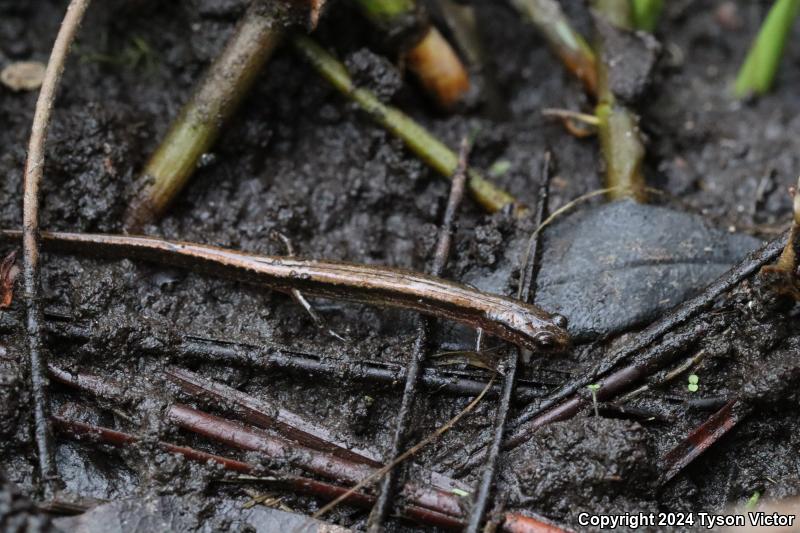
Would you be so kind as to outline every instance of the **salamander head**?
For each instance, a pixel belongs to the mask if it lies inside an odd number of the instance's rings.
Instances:
[[[554,351],[559,352],[567,349],[570,345],[570,339],[566,329],[568,322],[565,316],[558,314],[552,314],[548,322],[537,324],[539,330],[531,336],[532,343],[541,351],[552,352]]]
[[[484,325],[484,329],[518,345],[535,352],[562,352],[569,348],[571,344],[570,337],[566,329],[567,320],[563,315],[551,314],[531,305],[522,304],[498,313],[488,313],[486,317],[489,322]]]

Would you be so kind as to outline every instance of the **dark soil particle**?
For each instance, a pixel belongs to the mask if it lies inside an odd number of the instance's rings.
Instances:
[[[131,260],[107,261],[90,257],[43,254],[43,304],[51,321],[78,323],[90,332],[89,339],[49,338],[49,358],[60,365],[121,380],[137,401],[116,404],[51,386],[54,413],[135,433],[143,440],[123,451],[56,435],[58,468],[68,497],[127,500],[148,504],[155,521],[180,514],[187,531],[254,525],[241,508],[260,487],[221,483],[219,468],[188,463],[156,446],[158,439],[182,444],[264,465],[259,454],[241,454],[174,428],[163,419],[165,402],[181,395],[164,381],[163,368],[176,363],[323,424],[354,445],[384,453],[388,450],[399,400],[398,388],[197,359],[182,363],[176,348],[185,334],[259,346],[282,345],[322,356],[341,365],[343,377],[351,360],[406,361],[415,335],[415,315],[331,301],[314,301],[332,329],[345,335],[347,344],[332,338],[284,294]],[[502,479],[495,493],[512,508],[537,512],[573,527],[579,512],[718,511],[741,502],[758,489],[766,498],[800,495],[796,357],[800,335],[791,306],[777,307],[752,284],[737,289],[700,320],[713,324],[712,334],[683,358],[703,348],[709,353],[691,372],[700,376],[700,391],[691,394],[686,387],[686,374],[634,403],[669,415],[667,423],[640,425],[631,421],[593,417],[590,409],[574,419],[545,427],[520,449],[503,456]],[[274,228],[291,238],[300,256],[427,269],[449,185],[325,83],[287,47],[279,49],[209,155],[163,221],[146,229],[146,233],[279,255],[285,250],[268,236]],[[729,96],[738,65],[770,2],[669,2],[657,35],[662,47],[647,89],[640,78],[630,94],[644,90],[635,105],[648,138],[647,181],[667,194],[654,195],[655,202],[679,215],[701,215],[713,228],[758,239],[774,235],[790,219],[787,190],[800,168],[800,47],[789,45],[773,92],[757,101],[739,102]],[[232,31],[246,0],[107,0],[93,3],[66,69],[57,101],[47,149],[41,225],[49,230],[120,232],[122,215],[140,169],[193,87]],[[418,120],[454,148],[464,136],[478,131],[471,158],[493,181],[535,207],[542,157],[548,148],[557,160],[551,185],[551,210],[603,185],[595,139],[576,139],[540,115],[548,107],[591,110],[592,105],[533,30],[504,2],[477,2],[485,42],[510,116],[501,123],[490,120],[479,107],[446,117],[432,108],[420,90],[393,59],[366,48],[373,42],[369,28],[348,2],[332,2],[316,32],[350,66],[359,81]],[[47,528],[47,519],[33,510],[37,497],[22,330],[0,334],[0,527]],[[501,294],[513,294],[532,221],[483,212],[467,199],[461,209],[454,253],[444,276]],[[577,290],[562,307],[577,317],[608,313],[590,335],[601,340],[550,359],[537,356],[522,372],[524,378],[551,386],[597,363],[608,352],[602,339],[612,329],[621,333],[667,309],[703,285],[678,279],[672,299],[632,318],[617,309],[631,312],[644,287],[618,282],[614,310]],[[19,228],[22,173],[36,93],[13,92],[0,85],[0,228]],[[0,0],[0,68],[12,60],[46,61],[67,0]],[[665,487],[657,487],[661,456],[709,416],[709,411],[686,409],[684,400],[739,396],[754,409],[731,433]],[[452,474],[438,465],[469,443],[485,438],[493,425],[496,402],[486,399],[448,434],[419,454],[418,464]],[[416,407],[412,442],[424,437],[465,407],[471,399],[428,391]],[[442,322],[436,328],[431,352],[474,347],[474,331]],[[546,250],[582,218],[609,207],[577,207],[577,213],[546,230],[545,258],[558,250]],[[301,514],[312,514],[323,502],[279,491],[282,504]],[[366,513],[344,506],[327,516],[345,527],[364,526]],[[578,26],[586,34],[591,26],[587,10],[578,2],[563,2]],[[726,238],[740,245],[722,248],[728,265],[755,242],[742,236]],[[637,53],[643,70],[651,68],[655,48],[625,50]],[[646,221],[628,229],[671,243]],[[10,309],[0,311],[23,323],[23,306],[18,292]],[[591,264],[603,246],[588,246],[580,257]],[[394,532],[418,528],[394,519],[389,526]],[[664,244],[665,255],[682,256]],[[691,235],[673,235],[679,244]]]
[[[533,438],[507,455],[503,467],[503,476],[508,488],[510,504],[524,507],[534,505],[539,511],[563,521],[576,522],[580,512],[604,513],[617,513],[640,509],[644,512],[651,510],[652,503],[648,504],[646,494],[655,488],[653,457],[648,435],[642,426],[634,422],[598,418],[579,418],[568,421],[551,424],[535,434]]]

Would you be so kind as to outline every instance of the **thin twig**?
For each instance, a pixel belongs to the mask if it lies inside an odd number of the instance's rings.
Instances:
[[[483,466],[483,471],[473,501],[465,533],[478,533],[490,501],[492,487],[496,477],[497,463],[499,458],[513,396],[519,360],[530,356],[530,352],[526,353],[513,347],[509,352],[505,366],[503,389],[495,418],[492,439]],[[526,302],[533,302],[535,298],[536,279],[538,274],[541,254],[541,231],[537,230],[530,240],[521,269],[517,298]],[[549,187],[551,171],[551,156],[549,151],[545,153],[541,174],[536,226],[541,227],[548,211]]]
[[[258,429],[248,426],[178,403],[171,403],[164,411],[165,419],[185,430],[235,448],[259,453],[275,461],[284,462],[308,473],[321,476],[348,485],[356,484],[378,470],[362,461],[357,462],[329,453],[298,444]],[[451,488],[463,485],[442,475],[433,473],[430,484],[406,483],[402,493],[411,503],[442,513],[457,517],[460,510],[458,496],[451,492]],[[68,386],[114,402],[132,403],[134,399],[121,383],[98,376],[81,372],[71,373],[54,367],[51,375],[60,382]],[[157,391],[149,390],[148,395],[158,395]]]
[[[141,353],[159,357],[171,357],[176,361],[196,362],[256,369],[260,371],[278,371],[320,378],[340,384],[344,381],[359,382],[399,388],[405,381],[405,366],[388,361],[359,359],[356,353],[348,357],[334,358],[325,355],[272,344],[254,344],[243,341],[231,341],[186,334],[175,345],[171,340],[154,333],[155,337],[149,337],[152,343],[130,345]],[[474,396],[480,393],[490,377],[486,372],[474,369],[456,370],[429,367],[424,369],[420,378],[422,386],[432,391],[460,396]],[[72,342],[97,340],[98,334],[88,326],[79,322],[70,322],[68,317],[45,315],[44,331],[55,339]],[[538,380],[527,379],[519,382],[514,400],[523,404],[542,397],[548,388],[558,384],[555,378]],[[0,333],[16,332],[22,323],[10,314],[0,314]],[[486,395],[492,397],[499,395],[500,389],[496,384]]]
[[[322,499],[330,500],[351,492],[347,487],[299,476],[284,475],[278,472],[265,471],[256,466],[226,457],[211,454],[191,448],[159,441],[158,445],[167,452],[180,455],[191,461],[203,464],[216,463],[226,470],[242,474],[237,478],[226,480],[231,483],[266,483]],[[53,417],[54,425],[68,437],[81,441],[99,442],[121,448],[133,445],[140,441],[139,437],[131,434],[62,417]],[[459,518],[414,505],[405,504],[401,510],[402,516],[424,524],[449,530],[461,529],[463,525]],[[509,513],[504,516],[503,530],[512,533],[564,533],[564,530],[543,519]],[[367,509],[374,504],[375,497],[361,492],[356,492],[346,496],[348,504]]]
[[[727,434],[750,412],[751,408],[745,404],[737,403],[737,399],[732,399],[700,425],[696,428],[665,455],[662,461],[663,474],[660,480],[662,484],[669,481],[701,454]]]
[[[687,349],[708,336],[712,329],[707,323],[701,324],[675,335],[637,358],[633,363],[603,377],[594,379],[589,382],[596,385],[593,397],[600,401],[610,401],[620,394],[628,391],[647,376],[671,363]],[[585,390],[585,385],[557,402],[550,404],[545,408],[537,406],[525,411],[509,424],[512,433],[504,440],[503,449],[513,449],[529,439],[539,428],[550,423],[570,419],[591,403],[592,397],[580,394],[581,390]],[[463,473],[480,463],[485,456],[489,442],[482,441],[465,451],[467,458],[458,468],[459,472]]]
[[[51,492],[58,482],[58,475],[52,453],[48,414],[49,408],[46,392],[47,381],[45,375],[46,357],[44,353],[41,332],[42,314],[40,304],[39,226],[39,198],[45,160],[45,148],[52,110],[67,56],[90,0],[71,0],[58,33],[46,68],[33,119],[24,176],[23,203],[23,273],[27,318],[28,358],[31,388],[33,396],[34,434],[38,452],[40,473],[46,492]]]
[[[13,299],[13,291],[16,278],[19,273],[19,269],[16,265],[17,254],[17,250],[11,250],[0,262],[0,309],[8,308],[11,304]]]
[[[346,499],[351,492],[355,492],[373,483],[378,480],[389,471],[410,457],[416,454],[422,449],[448,431],[475,408],[483,398],[490,388],[494,381],[494,376],[489,382],[481,393],[477,396],[460,412],[439,428],[385,466],[363,479],[344,494],[323,507],[312,516],[312,518],[318,518],[333,509],[340,503]]]
[[[294,413],[283,408],[253,397],[221,383],[207,379],[200,375],[185,369],[170,367],[165,370],[165,376],[192,397],[213,400],[215,405],[234,405],[236,413],[247,423],[276,432],[309,447],[328,452],[343,458],[377,467],[382,464],[376,454],[368,450],[361,450],[350,448],[343,442],[339,441],[324,427],[311,423]]]
[[[312,305],[298,289],[292,289],[290,292],[292,299],[305,310],[315,324],[317,328],[326,332],[331,336],[342,342],[346,342],[346,339],[328,326],[324,318],[316,311]],[[281,242],[284,246],[288,257],[295,257],[295,248],[290,238],[284,234],[274,229],[270,234],[270,237]]]
[[[417,335],[412,353],[406,367],[406,379],[400,407],[398,413],[389,457],[397,457],[406,445],[413,407],[416,399],[420,375],[426,358],[428,340],[433,320],[427,317],[417,316]],[[450,193],[437,240],[436,249],[430,271],[433,276],[441,276],[450,255],[458,208],[462,201],[465,190],[467,165],[470,146],[468,140],[464,138],[461,144],[458,168],[452,179]],[[369,518],[367,530],[374,533],[382,531],[384,522],[391,509],[391,501],[397,482],[396,470],[389,470],[383,478],[378,497]]]

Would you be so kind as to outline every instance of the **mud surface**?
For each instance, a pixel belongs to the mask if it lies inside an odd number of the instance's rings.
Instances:
[[[684,373],[668,388],[647,393],[636,405],[660,415],[656,422],[580,417],[550,426],[504,460],[499,493],[510,509],[529,510],[574,527],[578,512],[718,510],[744,502],[756,491],[776,499],[800,494],[797,331],[791,309],[760,306],[760,292],[748,284],[727,297],[703,320],[714,321],[713,335],[684,356],[705,348],[707,355],[692,371],[700,377],[699,392],[689,393]],[[321,80],[289,48],[281,48],[268,65],[251,94],[167,217],[147,233],[267,253],[284,253],[268,234],[274,228],[290,237],[302,256],[425,269],[435,244],[436,229],[448,191],[447,184]],[[315,302],[332,328],[348,337],[345,344],[324,333],[288,296],[210,277],[136,262],[44,254],[43,303],[51,322],[82,325],[90,336],[53,335],[47,344],[53,362],[113,378],[138,391],[153,386],[167,395],[182,397],[163,377],[164,366],[175,363],[320,422],[353,445],[386,453],[400,396],[396,387],[348,379],[346,371],[327,377],[262,368],[247,359],[185,360],[176,348],[183,337],[196,336],[259,346],[285,346],[323,356],[344,368],[351,359],[404,363],[416,336],[414,314],[329,301]],[[637,104],[648,141],[646,173],[651,185],[665,192],[654,201],[673,211],[695,214],[717,229],[763,239],[777,234],[788,220],[791,202],[786,190],[800,167],[800,47],[789,45],[773,93],[755,102],[737,102],[728,96],[736,70],[769,2],[733,3],[709,1],[670,2],[658,35],[663,49],[648,90]],[[118,232],[135,177],[197,79],[229,35],[246,2],[242,0],[115,0],[93,4],[65,72],[49,139],[43,191],[42,227],[60,230]],[[596,141],[570,137],[559,124],[540,117],[543,107],[591,109],[585,96],[534,32],[505,3],[479,3],[486,41],[509,111],[509,119],[495,123],[476,109],[443,117],[396,66],[368,51],[369,30],[345,2],[336,2],[322,19],[318,36],[344,59],[360,81],[414,116],[452,146],[478,129],[472,162],[528,205],[536,205],[541,158],[549,147],[559,167],[551,185],[551,210],[602,185]],[[57,436],[57,462],[68,495],[102,500],[180,498],[192,530],[210,515],[220,527],[231,526],[259,486],[222,483],[219,468],[185,462],[153,445],[159,439],[261,463],[259,456],[234,451],[176,429],[164,419],[161,395],[118,406],[53,385],[53,411],[59,414],[145,436],[144,442],[121,451]],[[9,483],[0,492],[0,520],[46,524],[29,512],[36,474],[24,375],[20,297],[4,313],[0,338],[0,469]],[[515,294],[520,260],[534,224],[503,213],[487,215],[468,199],[462,207],[453,260],[444,275],[497,293]],[[688,399],[732,397],[743,393],[755,413],[669,485],[657,485],[661,456],[711,413],[686,407]],[[0,228],[18,228],[21,220],[21,175],[36,94],[0,88]],[[0,67],[17,60],[45,61],[67,2],[0,0]],[[486,399],[451,432],[421,453],[417,462],[433,469],[462,445],[484,437],[491,428],[496,403]],[[607,344],[600,342],[562,357],[536,359],[522,374],[545,391],[602,358]],[[462,409],[471,398],[428,390],[418,402],[412,441],[425,436]],[[472,346],[474,333],[443,322],[437,326],[433,353]],[[327,520],[354,529],[365,524],[366,512],[342,506]],[[320,507],[319,501],[279,491],[282,506],[307,515]],[[609,312],[595,300],[580,310],[579,293],[565,307],[586,313]],[[669,305],[699,290],[697,281],[670,293]],[[589,32],[590,18],[576,3],[572,14],[583,32]],[[635,301],[643,287],[620,287]],[[732,248],[724,260],[733,262],[745,246]],[[408,522],[393,521],[393,530],[414,529]],[[486,376],[486,370],[467,368],[471,375]],[[654,232],[644,221],[635,231]]]

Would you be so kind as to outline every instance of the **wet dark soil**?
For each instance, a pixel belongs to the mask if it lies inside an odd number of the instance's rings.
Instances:
[[[745,287],[724,300],[708,319],[721,325],[703,347],[710,353],[693,372],[701,378],[699,392],[688,392],[684,374],[671,387],[648,394],[639,405],[667,415],[666,422],[597,419],[587,415],[546,428],[505,459],[498,493],[509,508],[533,511],[575,527],[578,512],[713,511],[740,504],[756,491],[777,499],[800,494],[800,422],[796,389],[798,332],[791,309],[759,313],[759,293]],[[425,269],[430,259],[448,185],[315,75],[286,47],[271,60],[247,100],[167,217],[147,233],[267,253],[284,253],[268,234],[275,228],[291,238],[302,256]],[[173,351],[177,338],[188,335],[259,345],[283,345],[340,360],[363,359],[404,363],[416,333],[414,314],[329,301],[315,302],[333,329],[346,335],[347,344],[329,337],[288,296],[201,275],[134,262],[45,254],[43,272],[43,304],[49,316],[90,328],[91,339],[50,338],[48,348],[52,361],[141,386],[155,386],[177,396],[160,374],[173,361],[255,396],[267,398],[324,425],[359,447],[387,451],[400,398],[397,388],[334,376],[327,379],[221,361],[181,361]],[[654,201],[674,211],[700,215],[713,227],[762,239],[775,235],[789,218],[791,200],[786,191],[800,169],[800,49],[791,38],[773,93],[754,102],[737,102],[728,95],[736,69],[769,3],[704,1],[670,1],[659,33],[663,50],[647,93],[637,104],[648,143],[647,176],[651,185],[666,192]],[[194,84],[232,30],[245,0],[114,0],[93,4],[65,72],[49,139],[43,196],[42,227],[59,230],[117,232],[137,173]],[[422,122],[453,147],[466,134],[478,129],[472,160],[477,167],[499,169],[490,178],[529,205],[536,205],[541,157],[550,148],[559,167],[551,185],[551,210],[602,186],[596,141],[575,139],[539,114],[544,107],[590,108],[587,99],[534,32],[504,3],[480,3],[481,23],[510,116],[499,123],[484,116],[478,107],[447,117],[433,109],[414,83],[366,48],[374,40],[346,2],[334,2],[320,23],[319,38],[345,59],[360,80]],[[156,400],[114,407],[53,385],[54,412],[148,436],[148,442],[120,451],[58,437],[57,463],[68,493],[103,500],[137,497],[181,498],[186,530],[231,526],[248,496],[240,485],[220,485],[218,469],[183,462],[151,445],[158,438],[228,455],[238,454],[176,430],[163,420]],[[0,490],[0,520],[36,521],[23,495],[33,496],[35,475],[28,392],[22,374],[24,338],[19,328],[0,332],[0,471],[17,489]],[[487,215],[468,199],[462,209],[453,260],[444,275],[498,293],[514,294],[518,267],[533,223],[502,213]],[[661,456],[710,413],[686,408],[687,399],[742,395],[754,403],[754,414],[666,487],[657,483]],[[36,95],[0,88],[0,228],[18,228],[21,220],[21,175]],[[46,60],[66,4],[65,0],[0,0],[0,67],[15,60]],[[452,452],[488,434],[496,403],[487,399],[454,430],[419,455],[418,462],[433,469]],[[603,357],[604,342],[564,356],[537,359],[522,372],[525,378],[553,386]],[[419,401],[412,440],[422,438],[463,408],[471,399],[428,390]],[[440,323],[433,352],[471,345],[471,331]],[[647,289],[645,284],[623,286],[614,310],[592,304],[593,313],[617,313]],[[366,513],[343,506],[328,519],[349,528],[364,525]],[[301,513],[313,512],[321,502],[281,492],[282,504]],[[615,329],[632,329],[678,302],[671,300]],[[570,2],[570,11],[584,32],[590,31],[587,10]],[[16,323],[24,316],[18,297],[4,317]],[[703,285],[679,286],[677,299],[689,296]],[[580,309],[580,289],[565,308]],[[399,530],[416,527],[396,520],[391,526]]]

